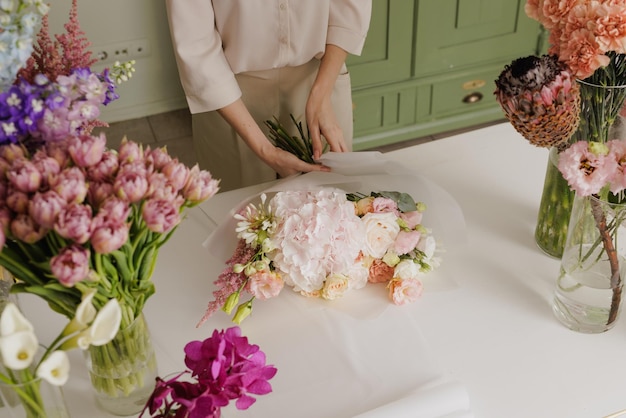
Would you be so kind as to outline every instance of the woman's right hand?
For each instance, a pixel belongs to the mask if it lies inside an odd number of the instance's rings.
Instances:
[[[304,172],[321,171],[328,172],[332,170],[328,167],[320,164],[313,164],[307,163],[301,160],[296,156],[275,146],[268,141],[261,148],[260,152],[258,153],[259,157],[275,171],[282,178]]]

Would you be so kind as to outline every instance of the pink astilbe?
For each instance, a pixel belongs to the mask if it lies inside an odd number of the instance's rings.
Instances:
[[[69,15],[69,20],[64,26],[66,33],[55,35],[56,41],[52,40],[49,33],[48,15],[43,17],[41,29],[37,36],[37,41],[33,47],[34,51],[24,67],[18,74],[18,79],[21,77],[32,83],[37,74],[45,74],[50,80],[54,80],[61,75],[70,75],[73,70],[79,68],[88,68],[98,60],[91,57],[91,52],[87,49],[91,44],[80,27],[78,16],[77,0],[73,0]]]

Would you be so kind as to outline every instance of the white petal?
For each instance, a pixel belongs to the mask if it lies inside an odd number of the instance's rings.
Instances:
[[[90,336],[90,344],[96,346],[104,345],[113,339],[117,333],[119,329],[121,321],[121,309],[117,300],[118,299],[110,299],[98,313],[91,326],[88,331]]]
[[[66,352],[64,351],[55,351],[48,356],[39,366],[36,373],[37,376],[56,386],[61,386],[65,384],[69,377],[70,362]]]
[[[36,335],[31,331],[20,331],[0,338],[0,352],[3,364],[8,368],[14,370],[22,370],[30,366],[38,350],[38,341]]]
[[[80,304],[78,305],[74,319],[81,325],[87,325],[94,320],[97,312],[95,308],[92,303],[93,298],[96,293],[96,289],[89,289],[83,296]]]
[[[7,336],[16,332],[25,331],[33,332],[34,330],[32,325],[25,317],[14,303],[8,303],[5,307],[0,316],[0,337]]]

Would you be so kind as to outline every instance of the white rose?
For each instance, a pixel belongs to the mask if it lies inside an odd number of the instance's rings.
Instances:
[[[394,270],[394,278],[398,278],[402,280],[415,279],[417,278],[420,272],[420,265],[411,260],[406,259],[399,262],[396,266]]]
[[[337,298],[342,296],[349,287],[349,279],[345,275],[339,274],[330,274],[326,279],[321,294],[322,298],[329,300],[333,300]]]
[[[366,234],[365,250],[366,254],[379,259],[383,257],[389,248],[393,245],[400,230],[395,213],[388,212],[384,213],[369,213],[363,216],[362,220],[365,226]]]

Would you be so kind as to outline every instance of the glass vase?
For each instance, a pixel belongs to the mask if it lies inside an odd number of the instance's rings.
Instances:
[[[123,416],[136,414],[140,412],[150,396],[155,386],[155,379],[158,373],[156,358],[148,326],[144,316],[141,312],[130,325],[120,330],[112,341],[102,346],[91,346],[85,352],[91,382],[97,403],[103,410],[115,415]]]
[[[597,333],[606,331],[613,327],[620,312],[626,251],[626,206],[623,202],[615,203],[616,199],[602,200],[595,196],[583,197],[576,195],[574,200],[568,234],[563,254],[553,302],[553,310],[559,321],[572,330],[589,333]]]
[[[568,225],[570,219],[574,194],[558,169],[558,148],[551,148],[550,152],[538,214],[535,232],[535,240],[540,249],[547,254],[556,258],[561,258],[567,235]],[[582,140],[587,141],[606,142],[611,139],[623,139],[622,135],[613,137],[614,132],[612,128],[618,118],[626,97],[626,86],[606,86],[592,83],[587,80],[578,80],[581,98],[580,122],[577,129],[569,140],[569,144]]]

